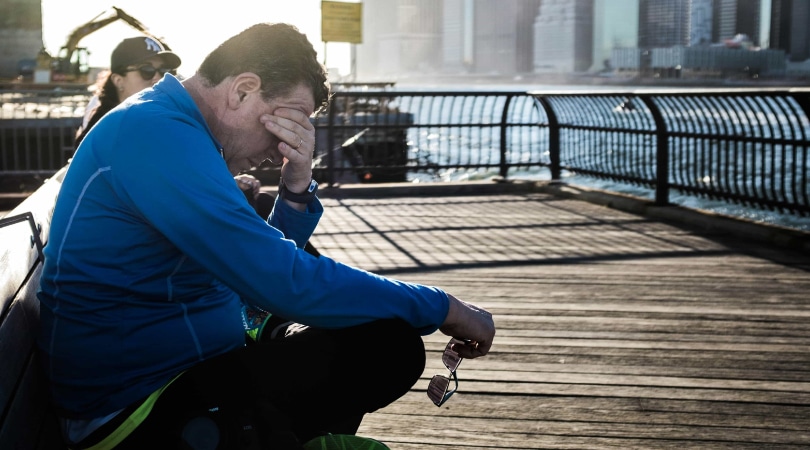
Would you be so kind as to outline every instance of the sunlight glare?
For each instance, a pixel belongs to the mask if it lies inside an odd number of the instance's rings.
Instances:
[[[324,56],[324,43],[320,40],[321,13],[320,0],[265,0],[261,2],[246,0],[229,0],[226,8],[207,8],[197,1],[182,0],[157,2],[153,0],[117,0],[113,4],[142,23],[151,33],[163,39],[184,61],[178,70],[182,75],[191,76],[206,55],[224,40],[255,23],[264,22],[288,22],[299,28],[312,42],[322,63]],[[55,55],[71,33],[78,27],[92,20],[98,15],[105,18],[113,13],[110,1],[96,0],[85,0],[77,8],[78,3],[58,0],[42,0],[43,30],[43,39],[46,49]],[[84,38],[78,43],[90,52],[90,66],[107,68],[112,50],[122,39],[139,35],[138,31],[119,19]],[[338,68],[342,74],[349,73],[349,44],[339,43],[329,43],[327,65]]]

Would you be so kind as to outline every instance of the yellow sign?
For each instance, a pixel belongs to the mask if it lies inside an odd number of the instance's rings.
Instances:
[[[346,42],[358,44],[362,42],[362,3],[353,3],[334,1],[322,1],[322,41],[327,42]]]

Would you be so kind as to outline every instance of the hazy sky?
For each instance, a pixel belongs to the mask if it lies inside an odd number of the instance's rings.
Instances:
[[[350,45],[345,43],[329,43],[326,52],[321,37],[321,0],[226,0],[224,5],[212,7],[201,1],[179,0],[84,0],[78,1],[42,0],[44,44],[55,55],[74,29],[101,14],[105,16],[112,12],[110,5],[117,6],[144,24],[154,34],[164,39],[183,60],[179,72],[187,76],[192,74],[206,54],[227,38],[255,23],[280,21],[292,23],[305,33],[318,51],[321,62],[327,57],[326,65],[331,68],[337,68],[343,76],[350,71]],[[634,11],[639,0],[597,0],[597,13],[604,16],[595,30],[595,69],[601,68],[601,60],[609,58],[612,45],[632,46],[637,30],[637,17],[608,17],[607,12]],[[107,68],[112,50],[122,39],[137,35],[137,31],[122,21],[117,21],[87,36],[79,43],[90,51],[90,66]],[[763,9],[763,44],[767,45],[767,35],[770,0],[762,1]],[[616,4],[624,7],[607,9],[603,6]],[[603,26],[607,21],[613,25]]]
[[[100,15],[106,16],[113,13],[110,5],[115,5],[139,21],[157,36],[163,38],[181,58],[183,62],[179,69],[180,73],[187,76],[193,73],[206,55],[224,40],[255,23],[264,22],[286,22],[294,24],[311,40],[323,63],[324,44],[321,40],[321,0],[228,0],[216,5],[200,1],[178,0],[84,0],[80,2],[59,0],[42,0],[44,46],[55,55],[74,29]],[[90,52],[90,65],[94,67],[108,67],[111,51],[122,39],[139,35],[134,28],[119,20],[89,35],[80,42],[80,46],[87,47]],[[329,43],[327,51],[327,66],[339,68],[344,75],[349,69],[349,43]]]

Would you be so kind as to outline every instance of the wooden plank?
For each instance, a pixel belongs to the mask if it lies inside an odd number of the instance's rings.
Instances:
[[[399,430],[418,429],[422,432],[419,436],[405,435],[386,430],[384,425],[376,429],[375,424],[367,424],[363,431],[384,441],[413,442],[417,439],[422,442],[464,442],[468,445],[490,446],[494,448],[538,448],[548,442],[560,441],[560,436],[630,439],[653,441],[665,436],[667,441],[674,441],[693,446],[705,445],[716,442],[724,442],[729,444],[746,443],[768,448],[772,445],[787,445],[798,446],[810,444],[810,440],[801,437],[801,433],[784,433],[780,430],[761,429],[746,427],[713,427],[648,424],[603,423],[587,421],[553,421],[541,420],[515,421],[467,418],[460,421],[458,417],[441,417],[431,416],[429,421],[424,416],[398,415],[397,419],[402,422],[396,425]]]
[[[482,445],[472,445],[464,440],[452,439],[448,442],[427,441],[425,437],[420,441],[411,437],[407,438],[414,442],[391,441],[394,439],[387,441],[393,449],[402,450],[415,450],[429,448],[433,450],[456,450],[491,449],[495,448],[504,450],[541,449],[570,449],[574,450],[591,449],[616,449],[625,450],[630,449],[653,450],[663,449],[668,450],[680,450],[686,448],[695,448],[719,450],[762,450],[763,446],[759,444],[714,442],[701,445],[696,445],[694,441],[682,441],[658,439],[652,440],[605,438],[582,438],[575,436],[568,436],[563,440],[556,436],[549,436],[518,443],[520,447],[506,445],[501,442],[496,448],[488,444]],[[795,450],[806,449],[802,446],[782,445],[775,446],[770,445],[765,448],[772,450]]]
[[[619,378],[614,383],[607,384],[585,383],[578,384],[559,381],[555,382],[527,383],[505,381],[485,381],[465,380],[460,393],[489,393],[501,395],[514,395],[518,394],[542,396],[547,395],[575,395],[580,396],[669,399],[688,400],[753,402],[776,403],[791,405],[810,405],[810,393],[802,391],[786,391],[701,387],[653,386],[622,384]],[[427,389],[427,379],[416,382],[415,388],[423,390]]]
[[[803,445],[808,443],[806,431],[808,418],[771,418],[766,415],[751,415],[735,414],[733,409],[725,413],[710,410],[706,413],[677,413],[657,412],[637,400],[612,408],[613,399],[605,399],[592,408],[580,398],[555,398],[556,402],[550,406],[543,397],[516,397],[498,401],[489,396],[480,396],[468,403],[467,398],[445,408],[417,408],[410,393],[402,402],[407,408],[398,403],[368,416],[361,429],[363,433],[389,441],[400,427],[399,420],[405,420],[405,428],[426,430],[426,434],[415,435],[399,439],[407,442],[415,438],[432,437],[426,442],[447,442],[448,431],[461,433],[455,441],[471,447],[489,445],[498,448],[539,448],[544,445],[570,441],[571,437],[591,436],[595,444],[599,438],[628,439],[650,439],[649,446],[660,449],[655,440],[677,441],[690,447],[700,447],[699,442],[718,442],[781,445]],[[521,438],[521,443],[505,439],[500,445],[492,441],[510,434]],[[476,429],[479,433],[464,435],[468,429]],[[738,407],[736,412],[744,412],[744,407]],[[572,400],[573,405],[565,403]]]
[[[657,332],[666,335],[679,336],[700,335],[704,336],[713,335],[717,340],[724,337],[715,333],[718,328],[733,332],[735,337],[747,336],[755,340],[761,337],[786,338],[798,335],[803,338],[810,333],[810,323],[803,321],[775,321],[753,320],[742,321],[736,318],[731,318],[724,320],[707,320],[700,318],[694,318],[688,321],[667,318],[649,317],[608,317],[604,315],[572,315],[565,312],[538,314],[514,314],[511,311],[498,315],[497,319],[501,329],[506,330],[524,329],[563,330],[587,330],[591,332],[634,332],[648,334]],[[688,323],[689,329],[683,329]]]
[[[807,370],[784,370],[773,368],[740,368],[730,364],[720,368],[695,366],[685,368],[676,361],[669,365],[655,365],[657,361],[640,359],[630,361],[622,360],[593,360],[591,364],[571,363],[564,358],[550,363],[537,363],[535,355],[530,355],[526,358],[512,358],[499,352],[490,354],[498,358],[480,359],[470,363],[465,363],[463,370],[466,374],[468,366],[476,369],[480,378],[491,379],[500,378],[500,374],[519,368],[521,372],[542,373],[573,373],[584,374],[588,373],[614,377],[636,376],[640,375],[677,377],[696,380],[755,380],[759,382],[782,381],[806,382],[810,377]],[[428,356],[427,370],[438,373],[443,369],[438,351],[432,356]],[[471,373],[465,376],[472,377]]]
[[[668,448],[655,443],[658,438],[670,443],[677,442],[690,448],[701,447],[700,441],[714,449],[714,443],[725,442],[731,444],[776,445],[800,446],[810,443],[807,431],[810,418],[799,409],[792,417],[772,416],[772,411],[761,405],[756,406],[758,414],[746,414],[747,406],[734,403],[660,401],[656,404],[640,399],[588,399],[577,397],[518,397],[466,396],[462,399],[453,398],[446,407],[435,408],[423,394],[411,392],[406,397],[390,406],[368,416],[361,427],[361,432],[387,441],[408,442],[427,436],[431,449],[436,442],[448,444],[448,429],[461,434],[455,442],[471,448],[489,446],[500,448],[555,448],[563,442],[570,443],[572,437],[594,437],[586,448],[607,448],[597,444],[601,438],[609,437],[621,441],[639,439],[632,448]],[[402,436],[395,431],[409,428],[421,430],[419,435]],[[510,434],[519,437],[520,443],[505,438],[500,445],[492,441]],[[466,426],[480,432],[465,435]],[[649,443],[640,446],[640,439],[650,439]]]
[[[799,405],[792,406],[687,400],[604,397],[550,396],[504,396],[466,393],[457,399],[454,395],[451,402],[438,409],[430,403],[424,391],[413,389],[398,401],[375,413],[393,414],[448,415],[461,418],[470,417],[517,420],[541,419],[546,420],[583,421],[589,420],[609,423],[614,422],[676,424],[682,425],[695,424],[707,426],[742,426],[757,422],[757,427],[790,430],[806,430],[809,420],[805,408]]]

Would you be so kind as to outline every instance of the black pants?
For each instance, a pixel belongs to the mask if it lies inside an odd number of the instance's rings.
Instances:
[[[329,330],[308,328],[289,336],[252,344],[238,350],[204,361],[187,371],[166,389],[147,418],[118,448],[196,448],[183,442],[182,433],[200,440],[207,434],[220,443],[216,446],[200,447],[221,449],[258,448],[296,449],[311,438],[325,434],[355,434],[364,414],[386,406],[406,393],[415,383],[424,370],[425,354],[423,342],[416,330],[400,320],[385,320],[340,330]]]

